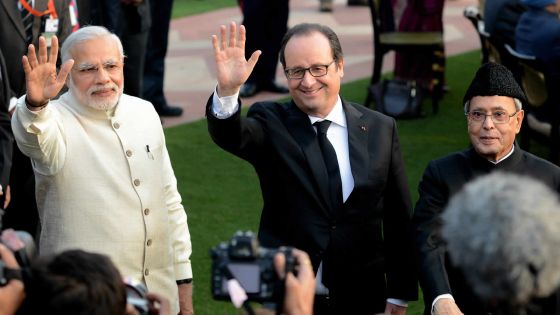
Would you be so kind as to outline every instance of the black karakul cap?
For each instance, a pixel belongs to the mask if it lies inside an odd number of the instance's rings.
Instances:
[[[506,96],[519,99],[524,105],[527,102],[525,94],[515,79],[511,71],[501,64],[490,62],[481,66],[477,72],[466,93],[463,99],[463,104],[470,100],[476,96],[493,96],[497,95],[502,96]]]

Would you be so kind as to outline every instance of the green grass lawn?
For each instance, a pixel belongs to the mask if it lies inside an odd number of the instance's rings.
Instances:
[[[195,301],[196,314],[239,314],[228,302],[213,301],[210,294],[210,264],[209,249],[221,241],[228,240],[236,230],[257,230],[262,203],[257,176],[249,164],[221,150],[211,141],[206,128],[206,121],[202,121],[166,129],[167,144],[187,211],[193,246],[192,264],[194,269]],[[397,121],[413,202],[417,199],[417,185],[425,167],[429,160],[463,148],[468,146],[466,123],[462,110],[462,97],[480,62],[478,51],[448,58],[446,76],[450,90],[440,104],[440,112],[436,115],[431,114],[430,99],[423,103],[428,116],[421,119]],[[368,79],[344,83],[341,94],[345,99],[363,103]],[[409,314],[421,314],[422,302],[411,303]]]
[[[237,0],[174,0],[172,16],[174,18],[182,17],[206,12],[222,8],[228,7],[237,6]]]

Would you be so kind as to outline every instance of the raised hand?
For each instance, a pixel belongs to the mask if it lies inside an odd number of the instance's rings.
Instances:
[[[225,25],[220,26],[220,40],[216,35],[212,35],[212,41],[217,72],[218,88],[218,93],[220,97],[233,95],[238,92],[242,84],[244,84],[253,70],[261,52],[260,50],[254,51],[248,61],[245,58],[245,51],[246,31],[243,25],[239,25],[239,32],[237,32],[237,26],[235,22],[231,22],[229,28],[229,37],[226,36],[227,31]]]
[[[58,53],[58,40],[56,36],[53,36],[50,54],[47,55],[47,47],[45,38],[42,35],[39,39],[39,51],[38,58],[33,44],[29,45],[27,56],[23,56],[22,61],[26,78],[27,96],[27,102],[32,106],[38,107],[46,103],[52,98],[58,95],[64,85],[66,78],[72,67],[74,62],[72,59],[69,60],[62,65],[60,71],[57,76],[56,64]]]

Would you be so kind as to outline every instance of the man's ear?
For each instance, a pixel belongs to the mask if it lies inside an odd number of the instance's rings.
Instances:
[[[516,115],[516,119],[517,127],[516,134],[518,134],[520,132],[522,124],[522,122],[524,118],[524,110],[520,110],[518,114]]]
[[[340,78],[343,78],[344,74],[344,59],[340,59],[342,60],[336,62],[336,63],[338,70]]]

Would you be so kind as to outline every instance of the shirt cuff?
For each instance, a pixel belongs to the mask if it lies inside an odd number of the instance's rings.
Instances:
[[[408,307],[408,305],[407,301],[399,299],[389,298],[388,297],[387,302],[398,306],[404,307]]]
[[[177,285],[186,284],[192,283],[193,279],[191,278],[187,279],[176,280],[176,283]]]
[[[17,102],[17,98],[15,97],[11,97],[9,101],[9,105],[8,112],[11,112],[16,106]]]
[[[180,263],[176,263],[174,267],[176,281],[180,281],[184,279],[191,279],[193,278],[192,267],[190,261],[188,262]]]
[[[216,118],[221,119],[226,119],[230,117],[237,112],[239,108],[238,99],[239,93],[235,93],[234,95],[229,96],[219,97],[217,91],[217,87],[216,87],[213,94],[212,107],[212,113]]]
[[[40,134],[46,129],[48,124],[49,124],[48,120],[50,117],[50,112],[46,106],[37,111],[31,111],[27,106],[25,101],[26,95],[24,95],[17,100],[16,109],[20,123],[24,128],[26,132],[33,134]]]
[[[450,299],[454,301],[454,299],[451,294],[444,294],[437,296],[434,300],[431,307],[431,314],[435,313],[434,312],[434,308],[437,301],[441,299]]]

